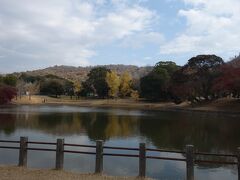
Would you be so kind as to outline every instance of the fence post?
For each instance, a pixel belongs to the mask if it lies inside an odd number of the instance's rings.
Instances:
[[[101,174],[103,170],[103,141],[101,140],[97,140],[96,143],[96,154],[95,169],[95,173]]]
[[[239,146],[237,150],[237,154],[238,168],[238,180],[240,180],[240,147]]]
[[[146,173],[146,150],[145,143],[140,143],[139,146],[139,177],[143,177],[141,178],[145,177]]]
[[[56,167],[54,167],[58,170],[62,170],[63,169],[64,157],[64,139],[57,139],[56,150]]]
[[[187,176],[187,180],[194,180],[194,146],[192,145],[186,145],[186,162]]]
[[[20,142],[19,157],[19,164],[17,165],[26,167],[27,165],[27,150],[28,142],[27,144],[28,140],[28,137],[20,137]]]

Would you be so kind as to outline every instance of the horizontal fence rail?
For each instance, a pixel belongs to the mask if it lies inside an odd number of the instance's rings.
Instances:
[[[223,154],[200,152],[195,152],[193,145],[186,145],[186,149],[183,151],[162,149],[146,148],[145,143],[140,143],[138,148],[133,148],[110,146],[105,146],[102,140],[96,141],[96,145],[89,145],[75,144],[65,143],[63,139],[59,139],[55,142],[28,141],[28,137],[20,137],[20,141],[8,140],[0,140],[0,143],[7,144],[16,145],[14,146],[9,146],[0,145],[0,149],[12,149],[19,150],[19,160],[18,165],[27,167],[27,151],[43,151],[56,152],[56,156],[55,169],[59,170],[63,169],[64,159],[64,153],[84,154],[89,155],[95,155],[95,173],[101,174],[103,171],[103,156],[127,157],[134,158],[139,158],[139,177],[146,177],[146,160],[149,159],[167,160],[172,161],[181,161],[186,163],[186,180],[194,180],[194,164],[199,164],[203,163],[212,164],[236,165],[238,170],[238,180],[240,180],[240,147],[237,149],[236,154]],[[164,156],[157,156],[147,155],[147,152],[157,152],[172,153],[181,154],[184,158],[176,158]],[[231,161],[205,160],[200,159],[199,160],[198,156],[224,157],[228,157],[235,160]],[[66,147],[74,147],[95,149],[94,152],[75,150],[64,149]],[[103,150],[116,150],[125,152],[130,151],[136,152],[135,154],[117,153],[107,153]],[[45,145],[52,146],[52,148],[45,148],[29,147],[29,145]]]
[[[223,157],[232,157],[237,158],[237,155],[231,154],[223,154],[209,153],[197,152],[194,154],[199,155],[212,156],[216,156],[220,157],[218,156]]]
[[[179,153],[184,154],[187,152],[183,151],[173,150],[162,149],[158,149],[148,148],[146,149],[147,151],[160,152],[173,153]]]
[[[0,142],[5,143],[20,143],[20,141],[16,141],[6,140],[0,140]]]
[[[31,141],[26,142],[29,144],[33,144],[46,145],[56,145],[56,143],[48,142],[39,142]]]
[[[186,159],[182,158],[176,158],[162,157],[150,156],[146,156],[146,158],[153,159],[157,159],[166,160],[179,161],[186,161]]]
[[[64,143],[64,146],[68,146],[77,147],[81,147],[92,148],[96,148],[96,146],[92,145],[86,145],[74,144]]]

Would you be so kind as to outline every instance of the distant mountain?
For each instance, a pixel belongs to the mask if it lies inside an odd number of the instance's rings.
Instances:
[[[61,65],[63,66],[56,66],[50,67],[43,69],[31,71],[24,72],[27,74],[36,76],[37,75],[43,76],[46,75],[51,74],[73,81],[79,81],[81,82],[87,79],[87,75],[92,68],[99,67],[97,66],[79,67],[69,66],[65,66]],[[143,76],[144,76],[150,72],[153,68],[152,66],[141,67],[130,65],[105,65],[103,66],[109,69],[114,70],[119,74],[121,74],[125,72],[125,71],[129,72],[134,79],[138,79]]]

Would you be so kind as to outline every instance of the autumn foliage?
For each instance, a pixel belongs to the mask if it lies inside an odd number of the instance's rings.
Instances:
[[[240,96],[240,67],[235,67],[231,65],[226,65],[222,67],[220,71],[221,71],[221,76],[216,79],[214,83],[213,90],[214,91],[222,96],[230,95],[230,94],[234,97],[239,98]]]
[[[213,87],[215,82],[215,79],[220,76],[220,68],[224,65],[224,61],[219,57],[215,55],[199,55],[194,57],[189,60],[187,64],[182,67],[172,75],[171,80],[171,85],[170,90],[174,99],[175,100],[180,101],[188,100],[192,102],[198,102],[202,100],[210,100],[216,98],[216,92],[213,91]]]
[[[13,87],[6,85],[0,85],[0,104],[6,104],[10,102],[17,94],[17,91],[15,87]]]
[[[224,63],[223,59],[215,55],[198,55],[198,56],[190,58],[184,66],[180,67],[170,61],[157,63],[152,72],[142,78],[141,79],[141,89],[142,97],[151,100],[170,100],[176,103],[180,103],[184,101],[189,101],[193,103],[197,103],[203,101],[207,101],[212,100],[223,97],[230,96],[236,98],[240,98],[240,73],[239,58],[227,63]]]

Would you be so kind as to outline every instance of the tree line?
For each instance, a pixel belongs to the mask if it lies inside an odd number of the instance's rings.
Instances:
[[[57,98],[62,95],[79,98],[80,96],[90,98],[130,98],[138,99],[140,98],[151,101],[172,101],[176,103],[180,103],[184,101],[189,101],[193,103],[197,103],[203,101],[213,100],[222,97],[231,96],[236,98],[240,98],[240,59],[238,55],[235,59],[228,63],[224,63],[223,59],[215,55],[199,55],[190,59],[185,65],[179,66],[175,63],[171,61],[159,61],[148,74],[138,79],[133,79],[129,72],[118,73],[114,70],[110,70],[105,66],[99,66],[91,69],[84,81],[72,81],[55,75],[35,76],[23,73],[17,76],[12,74],[4,76],[0,76],[0,104],[7,103],[18,94],[20,97],[27,92],[30,94],[36,94],[52,96]]]
[[[141,90],[141,96],[149,100],[160,101],[173,101],[176,103],[180,103],[187,100],[193,103],[197,103],[201,101],[205,101],[212,100],[222,97],[231,96],[236,98],[240,98],[240,66],[235,66],[230,63],[224,63],[223,59],[215,55],[199,55],[190,59],[185,65],[181,67],[170,61],[160,62],[156,64],[152,72],[151,72],[146,76],[141,78],[140,82]]]
[[[214,55],[199,55],[190,59],[185,65],[179,66],[175,63],[171,61],[161,61],[156,64],[151,72],[145,76],[141,77],[138,82],[133,83],[133,80],[127,72],[121,75],[104,67],[93,68],[88,75],[87,80],[82,83],[82,88],[80,92],[81,96],[95,96],[101,98],[117,98],[134,97],[136,100],[140,95],[140,97],[150,101],[172,101],[176,103],[180,103],[184,101],[190,101],[191,103],[195,103],[212,100],[223,97],[230,96],[236,98],[240,98],[240,65],[237,65],[236,61],[237,57],[229,63],[225,63],[221,57]]]

